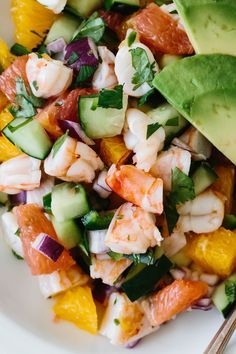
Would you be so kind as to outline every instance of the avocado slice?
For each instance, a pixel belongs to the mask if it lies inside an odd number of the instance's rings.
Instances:
[[[188,35],[196,53],[201,54],[205,54],[218,53],[236,55],[236,0],[174,0],[179,14],[183,21]]]
[[[153,82],[154,85],[168,101],[172,105],[193,125],[214,145],[236,165],[236,57],[220,54],[213,54],[211,55],[198,55],[183,59],[168,66],[156,76]]]

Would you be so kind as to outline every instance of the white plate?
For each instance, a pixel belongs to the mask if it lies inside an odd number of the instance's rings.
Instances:
[[[31,275],[24,263],[15,259],[8,248],[4,245],[0,236],[0,354],[71,354],[75,353],[118,354],[127,353],[127,349],[112,347],[106,339],[98,336],[92,336],[68,323],[53,324],[53,316],[51,311],[52,301],[43,300],[39,293],[37,281]],[[161,330],[148,337],[134,350],[134,354],[141,354],[145,353],[152,354],[156,353],[167,354],[201,354],[215,332],[223,321],[221,315],[215,310],[204,312],[195,310],[178,316],[178,319],[162,326]],[[9,0],[0,0],[0,36],[11,42],[12,32],[12,27],[9,10]],[[227,354],[236,354],[236,335],[228,347]]]

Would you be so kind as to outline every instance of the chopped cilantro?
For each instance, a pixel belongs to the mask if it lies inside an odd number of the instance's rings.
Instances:
[[[109,255],[112,260],[117,261],[119,261],[122,257],[123,259],[123,254],[114,252],[113,251],[109,251],[107,254]]]
[[[81,38],[88,37],[92,38],[96,44],[97,43],[99,42],[103,36],[105,29],[105,24],[102,18],[98,17],[98,13],[94,12],[88,19],[83,21],[79,27],[79,28],[75,36],[72,41],[75,41]]]
[[[16,236],[20,236],[20,228],[18,228],[15,233]]]
[[[116,297],[113,304],[115,305],[117,303],[117,299]]]
[[[114,321],[115,325],[117,325],[117,327],[120,323],[119,319],[115,318]]]
[[[161,126],[158,122],[156,123],[154,123],[147,126],[147,128],[146,139],[150,139],[148,138],[153,135]]]
[[[16,43],[11,47],[11,49],[10,50],[13,55],[17,56],[21,56],[26,55],[30,53],[27,48],[20,44]]]
[[[97,68],[97,66],[90,66],[84,65],[83,67],[82,65],[77,76],[75,80],[75,85],[78,86],[79,86],[81,83],[86,81],[92,77]]]
[[[138,100],[138,102],[137,106],[139,107],[145,104],[150,96],[154,93],[155,89],[153,88],[150,90]]]
[[[151,86],[152,86],[152,82],[154,78],[155,73],[154,69],[155,65],[155,62],[151,63],[150,62],[148,56],[146,52],[143,48],[137,47],[138,48],[130,49],[130,50],[132,58],[132,65],[135,70],[135,73],[132,79],[132,83],[134,84],[134,90],[137,90],[142,84],[147,83]]]
[[[25,259],[19,255],[13,250],[12,249],[12,253],[16,259],[21,260]]]
[[[156,260],[155,258],[155,254],[154,249],[150,248],[146,253],[142,254],[138,254],[124,255],[124,257],[129,259],[133,261],[136,264],[141,264],[139,263],[150,265],[154,264]]]
[[[38,91],[39,87],[37,81],[33,81],[32,84],[36,91]]]
[[[109,108],[122,109],[123,107],[123,87],[122,85],[118,85],[112,89],[102,89],[99,94],[98,104],[97,105],[98,107]]]
[[[179,117],[177,116],[178,117],[171,118],[168,120],[167,121],[165,124],[165,126],[178,126],[179,124]]]
[[[135,31],[132,31],[129,35],[127,39],[127,43],[129,47],[135,42],[137,34]]]
[[[70,56],[67,62],[68,65],[70,65],[74,63],[78,60],[79,57],[77,53],[73,51]]]

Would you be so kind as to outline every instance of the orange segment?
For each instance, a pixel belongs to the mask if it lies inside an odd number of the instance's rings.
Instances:
[[[12,0],[12,12],[13,20],[15,24],[16,28],[15,34],[16,42],[24,46],[29,50],[37,47],[42,42],[51,26],[57,16],[51,11],[45,7],[35,0]]]
[[[233,198],[235,179],[235,167],[232,165],[219,165],[215,167],[215,170],[219,178],[216,181],[212,186],[214,190],[218,191],[219,192],[226,197],[225,208],[225,213],[228,214],[231,212],[233,203]]]
[[[6,96],[0,91],[0,112],[6,107],[9,102]]]
[[[114,136],[116,137],[109,138],[105,138],[101,140],[100,149],[100,154],[101,158],[106,165],[110,167],[112,164],[119,165],[125,164],[133,152],[129,150],[126,147],[122,136]]]
[[[189,238],[187,246],[187,253],[190,258],[198,265],[203,268],[206,272],[217,274],[222,277],[226,277],[231,274],[236,265],[236,231],[227,230],[222,227],[214,232],[205,234],[193,235]]]
[[[14,118],[10,112],[9,112],[8,108],[5,108],[0,114],[0,130],[3,130]]]
[[[144,310],[152,326],[157,326],[169,320],[174,316],[186,310],[193,304],[198,300],[206,295],[208,291],[208,285],[205,283],[200,281],[182,280],[175,280],[174,282],[143,301]]]
[[[79,286],[75,288],[68,291],[62,295],[58,296],[57,301],[53,308],[54,313],[58,318],[72,322],[78,327],[92,334],[97,334],[98,321],[96,307],[93,299],[91,290],[88,286],[84,287]]]
[[[15,79],[18,77],[22,78],[25,82],[27,85],[28,79],[27,81],[26,70],[26,64],[28,59],[28,55],[26,55],[17,58],[0,76],[0,89],[5,95],[9,100],[11,102],[13,102],[16,94],[16,84]]]
[[[0,136],[0,162],[6,161],[19,155],[23,153],[14,145],[4,136]]]
[[[0,69],[5,69],[13,62],[15,57],[11,54],[7,45],[0,37]]]
[[[45,233],[49,235],[53,238],[57,240],[56,234],[51,222],[47,219],[42,210],[38,205],[34,204],[26,204],[15,208],[14,212],[17,217],[17,221],[20,229],[20,236],[23,244],[23,248],[25,259],[30,268],[33,275],[49,274],[57,270],[64,270],[68,269],[75,263],[74,261],[65,249],[58,260],[54,262],[34,249],[32,248],[32,244],[40,233]]]
[[[131,24],[140,36],[140,41],[147,45],[153,51],[157,54],[162,53],[178,55],[185,55],[193,54],[193,48],[189,40],[185,31],[181,29],[177,21],[170,15],[163,11],[155,4],[151,3],[144,9],[140,11],[132,17],[127,24]]]

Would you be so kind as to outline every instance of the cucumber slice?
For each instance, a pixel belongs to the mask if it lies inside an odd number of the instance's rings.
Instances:
[[[184,252],[184,248],[174,255],[170,257],[170,259],[176,266],[181,268],[182,267],[187,267],[191,264],[192,260],[187,256],[185,251]]]
[[[82,17],[88,17],[96,10],[102,6],[102,0],[68,0],[67,2],[66,9],[71,12]]]
[[[112,214],[112,212],[104,215],[100,215],[97,211],[93,210],[92,209],[89,213],[84,216],[81,220],[84,226],[87,230],[103,230],[108,228],[112,219],[114,215],[114,211]]]
[[[95,139],[103,138],[108,137],[112,137],[121,134],[124,124],[128,100],[126,95],[123,96],[123,109],[107,108],[97,107],[94,111],[94,107],[96,107],[98,102],[98,95],[91,95],[89,96],[80,97],[79,102],[79,115],[82,127],[85,132],[90,138]]]
[[[216,181],[218,177],[216,173],[210,165],[206,163],[202,163],[201,166],[196,169],[192,176],[193,182],[194,182],[195,194],[197,195],[204,191],[206,189]]]
[[[131,301],[135,301],[141,297],[146,295],[152,291],[157,283],[171,268],[173,264],[165,255],[162,255],[161,258],[156,261],[154,265],[137,264],[132,266],[124,282],[121,287]]]
[[[226,214],[224,218],[223,225],[226,229],[232,230],[236,230],[236,215],[228,214]]]
[[[53,214],[59,222],[72,219],[81,217],[85,215],[85,214],[89,212],[89,207],[86,192],[83,186],[79,184],[69,183],[64,182],[58,185],[54,186],[52,193],[51,209]]]
[[[46,38],[45,43],[46,45],[60,38],[64,38],[65,42],[68,44],[71,40],[74,34],[78,28],[82,21],[77,17],[71,14],[65,13],[59,17],[53,24]]]
[[[223,316],[226,318],[232,309],[235,307],[236,303],[236,273],[232,275],[217,287],[212,297],[212,300],[214,304],[220,312],[222,312]]]
[[[17,118],[10,122],[7,126],[3,131],[3,133],[11,142],[28,155],[37,159],[44,160],[49,153],[52,147],[52,143],[47,134],[43,128],[38,121],[31,118],[27,120],[23,118]]]
[[[82,232],[77,222],[73,219],[60,222],[54,217],[52,217],[51,220],[53,224],[55,230],[57,234],[59,240],[66,249],[70,249],[75,247],[80,243]]]
[[[158,123],[163,126],[164,129],[166,134],[166,142],[167,144],[175,137],[179,135],[188,124],[189,124],[187,120],[180,115],[170,104],[166,103],[165,103],[160,106],[154,109],[150,109],[145,113],[153,120],[153,124]]]

